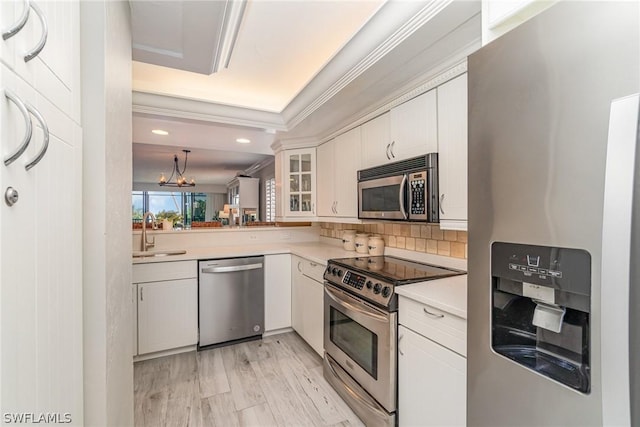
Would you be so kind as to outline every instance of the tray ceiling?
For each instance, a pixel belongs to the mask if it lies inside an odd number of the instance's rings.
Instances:
[[[240,2],[211,1],[165,2],[132,1],[133,46],[134,50],[133,77],[133,91],[167,95],[280,113],[323,67],[365,24],[384,2],[383,0],[347,0],[261,1],[253,0],[246,3],[228,65],[213,74],[212,68],[225,37],[233,37],[236,33],[228,30],[226,15],[232,5]]]
[[[427,71],[443,71],[442,64],[450,66],[480,40],[480,1],[425,0],[397,1],[375,0],[344,0],[152,1],[132,0],[132,15],[134,54],[133,70],[134,110],[133,129],[135,182],[154,182],[172,156],[161,150],[154,154],[150,150],[153,145],[172,147],[177,154],[181,148],[193,149],[188,161],[195,166],[201,156],[210,161],[208,175],[193,173],[198,182],[216,184],[227,182],[247,164],[261,161],[271,150],[273,140],[321,140],[344,126],[374,112],[384,104],[421,83]],[[220,47],[230,41],[232,49],[228,67],[212,72],[221,59]],[[242,19],[234,19],[228,15],[231,6],[243,11]],[[158,137],[150,133],[151,129],[166,129],[171,137]],[[243,146],[234,141],[248,134],[253,143]],[[136,161],[138,156],[155,158],[164,164]],[[221,172],[213,177],[214,166]],[[240,165],[243,154],[246,162]]]

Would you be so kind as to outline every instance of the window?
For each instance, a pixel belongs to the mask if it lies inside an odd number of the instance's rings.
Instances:
[[[275,207],[276,203],[275,192],[275,178],[270,178],[265,181],[265,190],[266,208],[265,219],[267,222],[271,222],[275,221],[275,214],[276,210]]]
[[[188,228],[191,226],[192,221],[205,221],[207,199],[207,195],[203,193],[155,191],[132,191],[132,218],[133,222],[141,222],[145,212],[150,211],[158,218],[172,219],[175,223],[179,223]]]
[[[132,191],[132,218],[134,222],[142,222],[143,215],[146,210],[144,192],[140,191]]]
[[[207,195],[203,193],[193,193],[193,221],[206,221],[207,203]]]

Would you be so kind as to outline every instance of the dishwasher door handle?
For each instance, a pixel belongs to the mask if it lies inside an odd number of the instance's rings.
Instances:
[[[200,269],[202,273],[219,273],[236,272],[252,270],[259,269],[263,267],[263,263],[258,263],[254,264],[243,265],[233,266],[209,267]]]

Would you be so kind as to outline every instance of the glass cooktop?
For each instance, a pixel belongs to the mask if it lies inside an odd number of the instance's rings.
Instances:
[[[372,276],[376,276],[386,281],[393,282],[395,286],[411,283],[430,280],[452,276],[466,274],[465,271],[447,268],[423,263],[406,260],[390,256],[365,256],[365,257],[330,259],[331,262],[351,270]]]

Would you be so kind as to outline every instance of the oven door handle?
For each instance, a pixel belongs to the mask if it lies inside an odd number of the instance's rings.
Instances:
[[[402,215],[405,220],[407,219],[407,213],[405,207],[405,190],[408,178],[407,174],[404,174],[400,185],[399,194],[399,204],[400,210]]]
[[[381,419],[385,419],[389,416],[387,413],[380,409],[379,404],[368,396],[364,396],[357,392],[356,387],[352,386],[353,380],[351,377],[343,377],[336,368],[336,363],[329,358],[325,358],[325,365],[330,369],[331,373],[337,380],[341,382],[343,387],[348,391],[350,396],[357,400],[360,404],[376,414],[377,417]]]
[[[356,301],[349,301],[341,294],[326,286],[325,287],[325,291],[328,296],[335,302],[341,306],[353,311],[365,317],[373,319],[380,322],[388,322],[388,317],[381,314],[373,313],[370,308],[369,308],[363,304]]]

